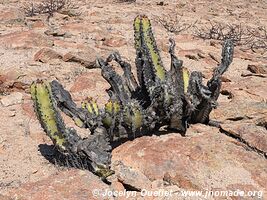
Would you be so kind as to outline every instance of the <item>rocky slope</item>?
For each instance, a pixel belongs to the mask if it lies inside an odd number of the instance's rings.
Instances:
[[[170,58],[168,54],[168,38],[173,37],[177,43],[176,52],[190,71],[200,70],[208,80],[220,58],[221,43],[211,40],[203,40],[193,36],[194,28],[192,27],[176,35],[167,31],[157,20],[167,15],[173,16],[176,12],[182,16],[180,23],[190,24],[195,23],[200,27],[209,26],[210,22],[218,22],[226,24],[241,24],[245,27],[267,27],[266,2],[248,0],[244,1],[218,1],[211,3],[207,1],[161,1],[154,0],[126,3],[107,0],[99,1],[74,1],[75,7],[49,18],[45,15],[26,17],[21,7],[29,1],[0,0],[0,109],[1,113],[0,122],[0,199],[112,199],[102,196],[93,196],[94,189],[122,191],[136,191],[136,196],[131,199],[191,199],[176,195],[175,197],[142,197],[141,189],[156,191],[163,188],[168,191],[197,190],[221,190],[266,191],[262,199],[267,198],[267,158],[267,88],[267,52],[260,49],[253,51],[242,46],[236,47],[233,63],[225,74],[218,108],[212,112],[211,118],[223,123],[220,129],[197,124],[190,127],[185,138],[176,133],[170,133],[159,136],[144,137],[124,143],[113,151],[112,166],[116,173],[110,180],[113,184],[107,185],[90,172],[74,169],[69,170],[51,164],[45,157],[53,155],[53,149],[50,141],[41,128],[33,112],[28,86],[34,79],[43,78],[50,80],[57,79],[72,93],[74,100],[78,103],[88,96],[96,97],[100,105],[104,104],[108,97],[104,90],[109,87],[100,74],[100,69],[93,69],[95,58],[107,55],[114,50],[119,51],[125,59],[134,66],[135,51],[134,47],[132,22],[137,14],[147,14],[152,21],[153,28],[165,66],[170,66]],[[217,199],[253,199],[249,197],[240,198],[213,197]],[[65,117],[68,126],[75,126],[69,118]],[[82,134],[86,134],[86,130],[76,129]],[[112,197],[116,199],[125,199],[125,197]]]

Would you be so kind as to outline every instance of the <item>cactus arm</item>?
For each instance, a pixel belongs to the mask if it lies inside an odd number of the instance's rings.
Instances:
[[[234,45],[233,40],[229,39],[228,39],[224,41],[222,49],[221,58],[222,56],[221,62],[219,66],[219,68],[218,66],[214,72],[213,77],[213,79],[215,79],[219,77],[217,76],[221,76],[229,67],[233,60],[234,49]]]
[[[169,52],[171,56],[171,67],[169,72],[168,72],[170,79],[170,85],[172,95],[173,94],[172,107],[170,111],[170,123],[169,128],[174,129],[177,131],[182,132],[180,133],[185,134],[187,126],[187,117],[189,117],[185,114],[187,113],[186,106],[187,101],[183,99],[186,98],[185,94],[188,88],[189,82],[189,73],[187,69],[183,67],[183,62],[176,57],[174,49],[175,49],[175,41],[171,39],[170,40],[170,45]]]
[[[146,16],[137,16],[134,21],[135,39],[135,45],[137,57],[136,58],[137,75],[141,88],[141,92],[146,95],[146,98],[142,98],[146,102],[145,105],[150,104],[155,97],[155,90],[158,90],[161,82],[166,81],[166,72],[163,66],[156,44],[152,31],[151,24],[149,20]],[[162,93],[162,89],[160,92]],[[148,98],[147,94],[149,95]]]
[[[124,73],[122,77],[125,81],[126,85],[127,83],[128,89],[129,89],[131,93],[136,92],[136,91],[138,88],[139,87],[135,78],[131,70],[131,65],[128,63],[122,60],[120,54],[118,52],[114,52],[107,58],[107,62],[109,62],[113,60],[117,62],[121,67],[123,69]]]
[[[126,84],[120,75],[118,75],[112,67],[108,63],[101,59],[98,59],[97,63],[98,62],[100,66],[102,75],[105,80],[111,85],[111,89],[113,93],[116,97],[122,104],[123,105],[125,105],[129,100],[131,96],[131,94],[127,86],[125,88]]]
[[[87,125],[84,123],[86,119],[86,115],[84,111],[83,113],[83,110],[77,107],[77,106],[73,101],[71,96],[69,92],[64,89],[62,85],[58,82],[54,80],[54,81],[51,82],[51,90],[59,108],[66,114],[72,118],[77,126],[81,127],[85,127]]]
[[[152,30],[151,24],[149,19],[145,16],[142,16],[141,19],[141,35],[143,43],[142,45],[146,48],[149,56],[151,60],[150,59],[151,64],[153,67],[156,78],[157,78],[161,81],[164,81],[166,78],[166,71],[161,60],[159,53],[154,36]]]
[[[134,21],[134,25],[133,23],[134,29],[134,39],[135,43],[136,57],[135,61],[137,72],[137,77],[140,85],[143,90],[145,89],[145,86],[143,78],[143,57],[142,50],[141,27],[141,17],[139,16],[137,16]]]
[[[61,153],[71,155],[70,157],[88,160],[90,164],[90,168],[93,172],[102,174],[104,176],[109,172],[110,172],[109,168],[111,156],[110,152],[111,148],[108,137],[106,131],[105,127],[97,127],[94,131],[94,135],[90,135],[88,138],[82,139],[76,132],[73,128],[66,128],[57,108],[56,101],[54,98],[51,88],[51,83],[41,81],[37,81],[31,84],[31,91],[32,99],[34,103],[35,111],[40,122],[44,130],[51,139],[57,148]]]
[[[221,85],[221,78],[222,74],[226,71],[231,63],[232,63],[234,51],[234,44],[232,40],[228,39],[226,40],[225,40],[223,44],[221,56],[222,56],[221,62],[219,66],[214,70],[213,77],[208,81],[207,85],[209,89],[212,93],[212,96],[214,100],[217,100],[219,96]]]
[[[51,87],[49,83],[41,81],[37,81],[37,82],[32,84],[30,90],[31,88],[31,93],[32,99],[34,103],[35,111],[40,122],[42,127],[51,139],[53,142],[59,149],[64,150],[66,149],[66,142],[64,134],[65,130],[65,125],[56,107],[54,99],[52,98]]]
[[[194,98],[197,103],[195,103],[196,107],[196,110],[192,113],[191,120],[192,123],[209,123],[209,115],[213,108],[216,108],[217,104],[217,100],[219,96],[220,92],[221,84],[221,77],[223,73],[227,70],[233,59],[234,47],[233,41],[231,40],[226,40],[223,45],[222,50],[222,57],[221,64],[214,70],[213,77],[208,81],[207,86],[203,86],[201,83],[202,81],[199,77],[195,85],[196,89],[192,92],[191,90],[191,94],[197,98]]]

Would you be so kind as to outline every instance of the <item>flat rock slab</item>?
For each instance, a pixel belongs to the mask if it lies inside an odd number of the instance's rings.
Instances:
[[[1,47],[19,49],[26,49],[38,47],[52,47],[54,42],[47,37],[41,34],[30,31],[19,31],[21,32],[16,32],[3,35],[0,36],[0,45]]]
[[[266,128],[262,126],[254,125],[253,123],[239,122],[232,122],[230,123],[221,125],[221,128],[228,133],[238,138],[246,143],[251,147],[256,149],[263,154],[267,156],[267,132]]]
[[[110,187],[101,181],[98,177],[87,171],[77,170],[72,169],[72,170],[61,171],[57,174],[49,177],[40,181],[32,183],[27,183],[16,189],[11,190],[7,195],[13,199],[28,200],[62,200],[86,200],[99,199],[99,196],[94,196],[93,192],[95,189],[104,191]]]
[[[184,189],[203,190],[211,190],[215,188],[219,190],[257,190],[266,191],[267,187],[267,160],[262,156],[252,150],[242,143],[219,132],[218,129],[202,125],[195,125],[189,129],[187,137],[182,137],[178,134],[168,134],[160,136],[144,137],[138,138],[133,141],[124,143],[113,151],[113,162],[121,162],[127,166],[131,166],[133,169],[138,170],[145,175],[152,181],[160,179],[163,179]]]

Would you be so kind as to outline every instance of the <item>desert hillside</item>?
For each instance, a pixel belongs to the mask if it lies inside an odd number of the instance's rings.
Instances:
[[[233,191],[240,190],[245,192],[254,191],[254,195],[241,196],[210,196],[209,199],[267,199],[267,51],[267,1],[243,0],[221,0],[215,1],[199,0],[146,0],[127,1],[105,0],[98,1],[86,0],[72,0],[60,9],[50,13],[32,10],[41,1],[13,0],[0,0],[0,156],[0,199],[126,199],[126,195],[119,196],[105,196],[100,191],[135,191],[128,199],[207,199],[203,196],[181,197],[181,191]],[[203,73],[206,81],[211,78],[214,68],[220,63],[222,39],[226,37],[233,37],[236,43],[233,62],[224,76],[217,109],[213,110],[210,117],[222,124],[220,128],[199,124],[190,125],[185,137],[177,133],[141,137],[123,144],[112,151],[112,167],[116,174],[109,178],[110,184],[103,183],[95,174],[85,170],[62,167],[49,162],[55,151],[51,141],[41,127],[35,115],[29,89],[30,84],[37,79],[58,80],[71,94],[75,102],[79,104],[88,96],[93,96],[102,107],[109,98],[105,90],[110,87],[101,74],[101,70],[96,68],[95,60],[100,57],[106,58],[111,52],[118,51],[124,60],[130,63],[135,74],[135,58],[133,21],[137,15],[147,15],[151,21],[160,54],[166,68],[170,67],[169,38],[173,38],[176,43],[176,56],[183,60],[185,67],[192,71],[197,70]],[[148,191],[175,191],[175,195],[142,195],[144,189]],[[86,135],[88,130],[77,128],[69,117],[63,115],[67,126],[73,126],[81,135]],[[101,193],[95,194],[95,188]]]

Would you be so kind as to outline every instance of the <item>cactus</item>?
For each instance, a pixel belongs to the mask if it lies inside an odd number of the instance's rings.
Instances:
[[[221,63],[214,71],[213,77],[208,82],[206,86],[202,84],[202,73],[195,71],[191,73],[183,66],[183,62],[176,57],[174,52],[175,46],[174,40],[170,39],[170,45],[169,52],[171,56],[171,67],[168,72],[164,67],[152,31],[151,23],[146,16],[137,16],[134,21],[134,31],[136,54],[137,81],[132,73],[130,64],[122,60],[120,54],[117,52],[112,53],[107,59],[97,58],[97,64],[101,70],[102,76],[111,86],[108,92],[110,99],[106,104],[104,108],[100,108],[94,100],[89,97],[84,101],[80,107],[74,103],[69,92],[65,90],[59,82],[53,80],[51,83],[40,81],[34,82],[31,87],[31,92],[36,114],[44,130],[52,140],[60,153],[70,155],[79,159],[86,160],[90,163],[89,169],[102,177],[109,176],[112,172],[109,168],[111,160],[111,148],[115,143],[125,139],[133,139],[140,136],[150,134],[159,129],[160,127],[165,126],[184,135],[189,124],[196,123],[212,124],[209,118],[210,111],[216,107],[221,85],[221,76],[227,70],[233,59],[233,42],[230,40],[225,40],[222,51],[222,59]],[[73,128],[66,128],[59,112],[59,109],[72,118],[77,126],[89,129],[87,138],[80,138]],[[123,75],[118,75],[111,65],[111,61],[117,62],[123,70]]]

